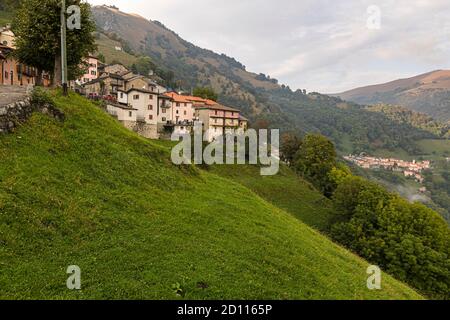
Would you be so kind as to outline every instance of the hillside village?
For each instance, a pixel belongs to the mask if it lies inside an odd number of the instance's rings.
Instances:
[[[424,182],[424,178],[421,173],[422,171],[431,169],[431,161],[426,161],[418,162],[414,160],[412,161],[406,161],[397,159],[389,158],[380,158],[362,155],[350,155],[343,158],[350,162],[354,163],[358,166],[365,169],[381,169],[390,170],[396,172],[402,172],[406,178],[413,177],[417,182],[422,183]]]
[[[176,151],[170,141],[151,142],[147,139],[169,140],[174,135],[190,134],[198,122],[202,123],[206,141],[211,142],[228,134],[253,133],[240,108],[254,119],[264,119],[265,114],[253,113],[243,99],[226,99],[236,93],[220,91],[222,102],[239,108],[222,105],[215,92],[202,86],[223,87],[208,81],[177,82],[149,69],[165,68],[179,77],[193,70],[174,67],[181,57],[162,62],[147,52],[141,52],[153,62],[146,71],[124,60],[97,56],[93,28],[81,28],[85,34],[68,52],[74,58],[69,66],[84,72],[75,81],[67,81],[66,47],[64,37],[64,3],[48,1],[49,8],[30,1],[19,16],[28,23],[24,30],[14,27],[23,38],[28,34],[46,35],[49,28],[35,28],[47,14],[61,12],[61,29],[52,27],[53,35],[40,41],[28,40],[25,59],[19,54],[23,48],[9,26],[0,29],[0,134],[0,161],[0,241],[2,266],[0,296],[15,299],[183,299],[188,300],[229,299],[284,300],[307,299],[449,299],[448,245],[450,236],[447,222],[438,213],[434,203],[426,206],[388,189],[343,165],[334,141],[318,127],[313,130],[302,124],[314,121],[307,114],[314,114],[318,123],[336,119],[334,111],[353,107],[318,93],[297,92],[298,103],[290,104],[291,90],[281,87],[262,104],[281,103],[286,120],[299,116],[294,123],[305,132],[284,136],[281,154],[286,157],[277,175],[262,177],[260,165],[229,165],[181,166],[168,157]],[[402,175],[411,179],[404,184],[422,191],[421,199],[436,193],[427,177],[438,172],[440,163],[433,157],[433,163],[374,157],[362,153],[343,158],[361,168],[389,170],[396,173],[370,172],[375,176],[393,176],[392,181],[406,182]],[[364,127],[371,136],[373,114],[355,112],[356,116],[348,119],[348,126]],[[37,47],[56,37],[60,29],[62,55],[50,53],[58,44],[37,54]],[[70,283],[72,266],[82,272],[73,290]],[[253,126],[289,129],[281,124],[267,121]],[[265,144],[272,154],[277,145],[258,138],[258,146]],[[191,92],[178,91],[168,86],[189,88],[198,84],[201,88]],[[29,56],[55,65],[55,75],[41,70],[53,70],[53,65],[35,63]],[[39,70],[19,62],[14,56],[14,50],[26,62],[38,66]],[[34,86],[59,87],[64,90],[33,90]],[[224,65],[225,74],[246,70]],[[391,122],[379,121],[383,130],[392,131]],[[89,42],[93,44],[75,54],[75,48]],[[276,108],[265,110],[272,118],[276,116]],[[398,137],[410,132],[399,127]],[[367,122],[357,122],[366,116]]]
[[[207,134],[206,140],[210,142],[220,136],[234,132],[244,132],[248,127],[248,119],[243,116],[240,110],[222,105],[215,101],[178,92],[166,88],[150,78],[150,74],[146,76],[135,74],[124,66],[120,64],[105,65],[94,54],[85,58],[86,73],[74,81],[70,81],[69,86],[72,90],[91,99],[104,101],[108,113],[118,119],[124,126],[146,138],[155,139],[169,139],[172,133],[181,134],[190,133],[196,120],[202,122],[204,130]],[[19,86],[41,84],[45,86],[50,86],[50,76],[45,72],[39,75],[36,69],[19,63],[11,54],[14,50],[14,34],[9,26],[0,29],[0,61],[2,66],[1,79],[1,84]]]

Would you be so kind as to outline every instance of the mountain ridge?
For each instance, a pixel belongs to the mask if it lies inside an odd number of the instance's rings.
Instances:
[[[414,111],[425,113],[431,116],[436,120],[443,122],[450,122],[450,70],[439,69],[433,71],[407,78],[399,79],[380,84],[365,86],[332,95],[348,101],[352,101],[361,104],[372,104],[381,103],[401,105]]]

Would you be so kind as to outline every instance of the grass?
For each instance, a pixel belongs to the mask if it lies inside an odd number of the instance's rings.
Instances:
[[[131,66],[138,58],[123,51],[117,51],[114,47],[123,47],[119,42],[111,40],[106,36],[104,34],[98,33],[99,38],[95,41],[98,47],[98,52],[101,53],[105,56],[106,62],[108,65],[114,61],[119,61],[126,66]]]
[[[13,13],[6,11],[0,11],[0,27],[4,26],[11,23],[13,18]]]
[[[366,284],[368,263],[336,244],[289,213],[275,206],[286,201],[271,194],[272,204],[236,180],[191,167],[176,167],[170,161],[166,146],[142,138],[128,131],[112,118],[83,98],[73,95],[68,98],[55,96],[56,105],[67,115],[64,124],[41,114],[36,114],[13,134],[0,136],[0,295],[2,299],[288,299],[422,299],[415,291],[383,273],[382,290],[368,291]],[[82,291],[71,291],[66,288],[66,270],[69,265],[77,265],[81,267]],[[278,188],[280,182],[273,180],[271,184]],[[313,194],[305,203],[314,203]],[[287,202],[286,209],[295,210]],[[310,208],[318,213],[322,209]]]
[[[431,139],[424,139],[426,140],[421,140],[417,142],[418,146],[421,148],[422,152],[426,155],[430,155],[435,157],[440,158],[450,157],[450,139],[445,140]]]
[[[290,169],[282,164],[279,174],[272,176],[261,176],[258,167],[248,165],[244,166],[240,165],[231,166],[227,165],[215,166],[210,171],[239,183],[248,188],[267,201],[280,208],[288,212],[301,221],[319,230],[324,231],[327,229],[328,223],[332,215],[332,206],[331,201],[317,192],[311,184],[300,178]]]

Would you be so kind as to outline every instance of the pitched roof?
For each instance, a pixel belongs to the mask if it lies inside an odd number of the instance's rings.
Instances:
[[[217,103],[218,102],[209,99],[205,99],[200,97],[192,96],[185,96],[185,98],[197,104],[197,103],[209,105],[216,105]]]
[[[187,95],[182,95],[172,91],[165,93],[165,94],[171,97],[176,102],[187,103],[191,103],[201,105],[207,105],[211,106],[216,104],[218,103],[212,100],[206,99],[199,97]]]
[[[127,94],[131,92],[135,91],[148,94],[152,94],[156,95],[158,94],[154,92],[146,89],[140,88],[131,88],[125,91],[126,90],[117,90],[119,91],[127,93]]]
[[[217,110],[224,111],[239,112],[240,114],[240,110],[233,108],[221,105],[216,103],[215,105],[197,105],[193,106],[199,109],[204,109]]]
[[[186,98],[186,97],[175,92],[169,92],[165,93],[165,95],[173,99],[174,102],[189,103],[191,103],[191,101],[187,99]]]

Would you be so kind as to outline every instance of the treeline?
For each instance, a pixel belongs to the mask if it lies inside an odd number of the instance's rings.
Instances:
[[[433,174],[433,172],[425,172],[424,174],[425,180],[424,184],[430,194],[433,201],[434,202],[445,210],[444,214],[446,219],[450,224],[450,163],[444,163],[443,166],[443,172],[440,174]]]
[[[412,126],[429,132],[443,138],[450,138],[450,124],[443,124],[436,121],[431,117],[425,114],[413,111],[403,107],[399,106],[384,104],[377,104],[375,105],[369,106],[366,108],[368,111],[377,112],[385,114],[388,118],[398,123],[404,124],[408,124]]]
[[[400,148],[412,154],[420,151],[415,142],[420,139],[437,138],[435,134],[422,129],[418,129],[407,123],[399,123],[392,120],[382,113],[371,112],[356,104],[343,101],[341,99],[315,93],[305,94],[284,89],[267,92],[269,103],[283,106],[282,110],[290,115],[291,122],[296,124],[289,129],[298,133],[317,132],[330,138],[335,144],[339,151],[349,153],[369,152],[381,148],[392,150]]]
[[[330,222],[328,232],[333,239],[398,279],[407,283],[428,297],[439,299],[450,299],[450,231],[446,222],[439,214],[419,203],[410,203],[396,194],[389,192],[382,187],[363,178],[352,175],[348,167],[338,162],[333,143],[322,135],[310,134],[301,139],[292,133],[283,136],[281,149],[282,159],[300,175],[310,181],[315,187],[332,200],[335,214]]]

